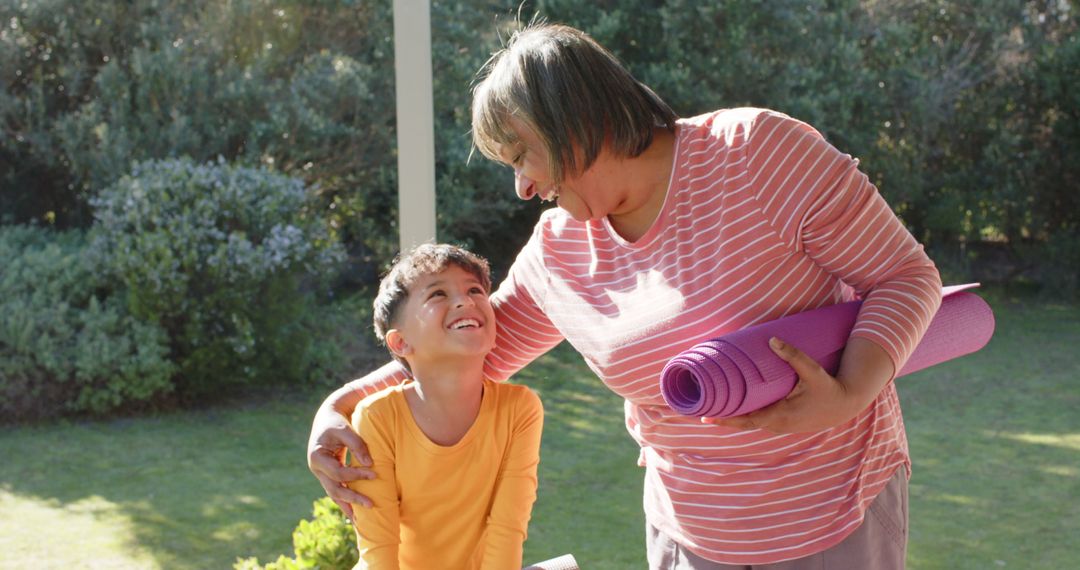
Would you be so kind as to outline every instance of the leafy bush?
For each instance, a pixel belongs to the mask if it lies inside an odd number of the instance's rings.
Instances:
[[[1080,231],[1072,227],[1067,231],[1062,231],[1060,235],[1052,236],[1048,243],[1040,247],[1020,247],[1021,256],[1030,249],[1030,254],[1026,257],[1039,268],[1036,277],[1045,290],[1053,297],[1073,300],[1080,299]]]
[[[166,333],[157,325],[139,320],[128,312],[123,298],[108,293],[99,270],[89,261],[88,246],[81,231],[59,233],[28,226],[0,227],[0,258],[5,261],[0,273],[0,417],[13,420],[42,418],[65,412],[105,413],[147,400],[171,390],[170,379],[175,367],[167,359]]]
[[[293,533],[293,540],[295,556],[291,559],[282,555],[275,561],[260,566],[257,558],[238,559],[234,565],[234,570],[295,570],[308,569],[331,570],[349,570],[358,562],[358,553],[356,539],[353,528],[338,506],[328,496],[313,502],[313,520],[302,520]]]
[[[487,255],[499,273],[527,237],[538,208],[515,200],[508,171],[484,159],[468,163],[470,90],[475,72],[509,32],[518,11],[527,18],[534,13],[583,28],[607,46],[684,116],[737,105],[769,106],[810,122],[839,147],[855,156],[917,237],[933,248],[960,249],[977,240],[1008,244],[1015,254],[1034,252],[1039,264],[1055,256],[1050,240],[1074,238],[1080,225],[1080,206],[1075,189],[1080,173],[1079,37],[1075,3],[825,0],[767,2],[670,0],[587,3],[575,0],[499,1],[486,3],[438,2],[431,3],[439,239],[466,243]],[[0,223],[49,220],[62,227],[90,225],[88,197],[129,171],[131,162],[182,156],[201,162],[223,156],[232,163],[263,166],[315,185],[322,215],[338,234],[350,257],[349,283],[370,282],[397,249],[397,215],[392,2],[249,0],[199,2],[43,0],[0,4],[0,75],[9,79],[0,90]]]
[[[0,73],[13,79],[0,92],[0,205],[13,222],[48,219],[62,226],[89,226],[88,198],[130,171],[132,162],[189,156],[199,163],[221,156],[234,163],[263,166],[310,183],[353,260],[353,281],[373,281],[377,267],[396,253],[397,184],[391,3],[384,2],[247,0],[228,2],[166,2],[147,0],[120,3],[104,0],[0,3]],[[457,171],[439,179],[440,187],[453,195],[441,196],[440,229],[445,240],[502,242],[508,234],[524,240],[518,224],[498,222],[524,210],[510,190],[508,173],[493,178],[494,166],[481,161],[462,178],[468,144],[468,84],[489,48],[460,51],[454,45],[454,57],[438,57],[437,66],[455,68],[455,75],[439,85],[439,168]],[[432,8],[471,14],[473,26],[460,26],[451,41],[476,43],[476,27],[490,28],[483,12],[441,2]]]
[[[188,159],[143,162],[92,201],[96,222],[92,232],[94,259],[128,291],[128,304],[135,316],[160,326],[168,335],[171,358],[179,367],[175,382],[180,396],[198,398],[228,387],[248,383],[303,378],[311,367],[312,341],[305,318],[312,312],[326,280],[334,275],[342,253],[318,211],[314,210],[303,182],[259,169],[232,167],[223,162],[198,164]]]

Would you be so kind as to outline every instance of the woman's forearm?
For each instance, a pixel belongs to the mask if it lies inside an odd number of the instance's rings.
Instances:
[[[400,383],[409,377],[404,368],[394,360],[378,369],[360,378],[350,381],[330,394],[323,402],[323,407],[332,409],[344,417],[349,418],[359,402],[367,396],[373,394],[386,387]]]
[[[852,415],[859,413],[872,403],[893,377],[895,373],[893,361],[889,354],[877,344],[865,338],[853,337],[847,342],[837,373],[835,377],[855,405]]]

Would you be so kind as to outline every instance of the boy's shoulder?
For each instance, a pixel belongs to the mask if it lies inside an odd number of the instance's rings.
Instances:
[[[532,408],[541,408],[541,402],[537,394],[526,386],[518,384],[513,384],[509,382],[496,382],[489,380],[485,381],[486,386],[495,391],[500,406],[508,406]]]
[[[358,404],[354,410],[352,420],[353,426],[357,425],[357,420],[363,415],[369,415],[374,414],[377,416],[393,413],[397,405],[397,400],[404,397],[403,390],[406,384],[402,383],[388,387],[367,396]]]
[[[532,390],[526,386],[519,384],[515,384],[508,381],[504,381],[484,380],[485,389],[492,388],[502,395],[517,397],[524,397],[528,394],[533,394]]]

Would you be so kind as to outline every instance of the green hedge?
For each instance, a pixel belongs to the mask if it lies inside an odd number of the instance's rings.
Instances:
[[[343,253],[311,200],[303,182],[259,169],[232,167],[222,161],[203,164],[186,159],[143,162],[92,200],[95,222],[91,232],[94,257],[100,268],[126,290],[129,307],[135,315],[162,328],[169,338],[170,358],[180,367],[173,381],[185,397],[197,398],[212,395],[233,386],[302,379],[311,367],[312,343],[325,340],[309,330],[311,311],[335,274]]]
[[[222,160],[201,164],[188,159],[143,162],[91,200],[95,221],[89,232],[16,225],[0,226],[0,340],[0,415],[5,419],[35,419],[70,413],[102,414],[169,402],[197,402],[249,385],[308,382],[335,384],[352,371],[370,365],[371,354],[360,346],[370,337],[366,308],[356,306],[361,296],[335,300],[329,285],[338,274],[344,252],[302,181],[259,169],[230,166]]]
[[[110,294],[100,270],[91,259],[88,245],[81,231],[60,233],[29,226],[0,227],[0,259],[5,260],[0,272],[0,416],[7,420],[39,419],[63,413],[106,413],[148,401],[172,390],[171,378],[176,368],[168,359],[167,337],[163,328],[132,316],[122,296]]]

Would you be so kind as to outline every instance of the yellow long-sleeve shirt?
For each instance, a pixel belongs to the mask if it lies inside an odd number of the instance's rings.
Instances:
[[[367,444],[377,479],[351,482],[349,487],[369,497],[375,505],[369,509],[354,505],[361,569],[512,569],[521,568],[522,548],[537,489],[537,469],[544,412],[538,397],[524,386],[485,381],[481,406],[475,422],[462,439],[451,447],[434,444],[416,425],[402,391],[405,385],[390,387],[363,400],[353,414],[353,427]]]

